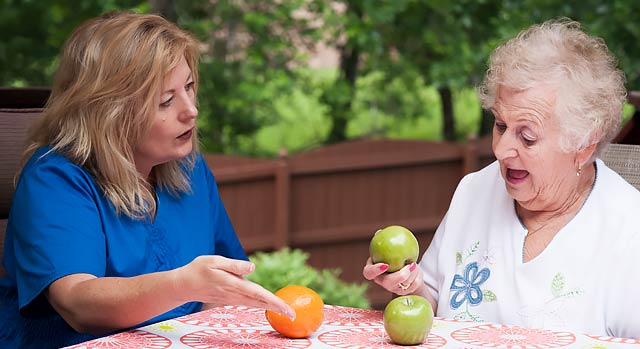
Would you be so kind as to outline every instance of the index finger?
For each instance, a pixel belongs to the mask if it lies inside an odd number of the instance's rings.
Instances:
[[[373,264],[372,263],[371,257],[369,257],[363,269],[363,276],[368,280],[372,280],[379,276],[387,271],[389,267],[388,264],[383,263],[379,263]]]
[[[250,300],[254,301],[254,304],[246,304],[256,306],[285,315],[292,320],[294,320],[296,316],[296,312],[280,298],[261,286],[248,280],[244,279],[240,288],[244,294]]]

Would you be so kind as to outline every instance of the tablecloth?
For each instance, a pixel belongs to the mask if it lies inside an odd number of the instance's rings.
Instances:
[[[131,331],[116,334],[69,347],[74,349],[107,348],[129,349],[148,348],[158,349],[171,348],[226,349],[238,348],[249,349],[276,348],[344,348],[355,349],[396,347],[401,348],[456,348],[460,349],[481,348],[580,348],[601,349],[624,348],[640,348],[640,340],[594,336],[566,331],[535,329],[512,326],[435,318],[432,330],[425,342],[417,346],[397,346],[391,343],[384,330],[381,311],[326,305],[323,325],[311,337],[303,339],[289,339],[280,335],[271,328],[264,315],[264,310],[240,306],[225,306],[154,324]]]

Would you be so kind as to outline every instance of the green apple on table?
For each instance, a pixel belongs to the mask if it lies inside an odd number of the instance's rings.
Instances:
[[[428,300],[421,296],[415,295],[397,297],[387,304],[383,314],[384,327],[392,342],[401,345],[415,345],[423,343],[431,330],[433,323],[433,311],[431,305]]]
[[[417,261],[419,252],[419,246],[417,240],[411,231],[404,227],[397,225],[392,225],[376,232],[370,243],[370,255],[373,263],[384,263],[389,265],[387,272],[391,273],[399,270],[406,265],[410,264]]]

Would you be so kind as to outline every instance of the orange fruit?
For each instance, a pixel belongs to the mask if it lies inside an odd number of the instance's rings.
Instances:
[[[290,285],[282,288],[274,294],[285,301],[296,313],[296,317],[294,321],[283,315],[267,310],[265,314],[268,321],[274,330],[287,337],[292,338],[302,338],[307,337],[316,331],[321,325],[324,319],[324,303],[322,299],[316,292],[309,288],[297,285]]]

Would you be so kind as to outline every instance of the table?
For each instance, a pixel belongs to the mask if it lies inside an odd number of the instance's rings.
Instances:
[[[157,323],[134,330],[101,338],[70,347],[74,349],[107,348],[127,349],[132,348],[195,348],[199,349],[230,348],[258,349],[265,348],[352,348],[356,349],[375,348],[457,348],[461,349],[476,348],[587,348],[595,349],[630,348],[640,348],[640,340],[624,339],[580,334],[567,331],[557,331],[528,328],[435,318],[433,328],[424,344],[417,346],[396,346],[391,343],[384,330],[381,311],[367,310],[326,305],[325,310],[325,320],[319,330],[309,338],[292,340],[280,335],[271,328],[264,315],[264,310],[240,306],[228,306],[216,308]]]

